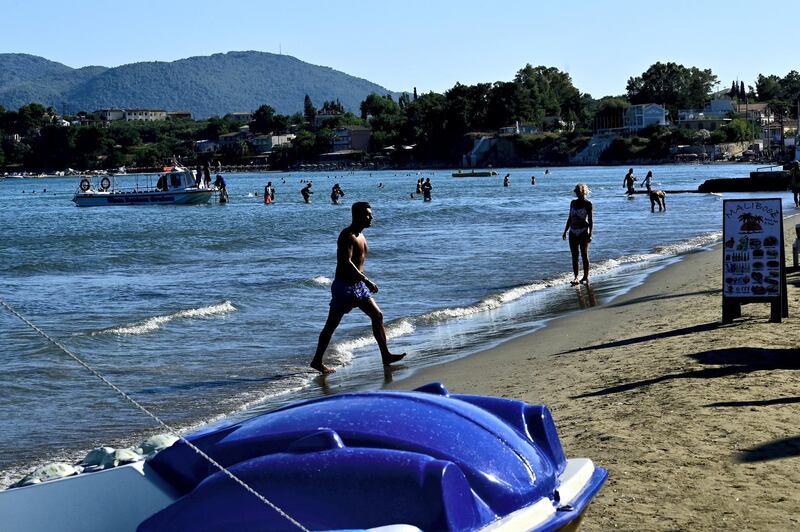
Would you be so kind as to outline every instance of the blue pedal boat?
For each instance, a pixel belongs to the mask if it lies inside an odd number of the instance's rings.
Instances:
[[[446,531],[548,531],[574,527],[607,478],[607,471],[585,458],[566,459],[548,408],[496,397],[452,394],[441,384],[433,383],[409,392],[383,391],[335,395],[291,405],[244,421],[207,428],[185,438],[290,517],[293,522],[238,484],[181,440],[138,467],[134,476],[158,493],[152,497],[139,495],[139,487],[127,488],[126,497],[137,513],[125,523],[100,522],[96,530],[181,531],[273,531],[306,530]],[[136,464],[0,493],[0,519],[3,515],[3,495],[106,474],[106,488],[99,481],[83,491],[82,497],[111,497],[114,473]],[[103,518],[101,512],[78,508],[76,512],[110,520],[123,517],[124,507]],[[79,530],[92,530],[85,518]]]

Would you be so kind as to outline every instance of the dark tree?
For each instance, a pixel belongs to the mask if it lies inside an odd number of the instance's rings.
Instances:
[[[308,94],[306,94],[304,98],[304,115],[306,122],[313,123],[316,116],[317,112]]]

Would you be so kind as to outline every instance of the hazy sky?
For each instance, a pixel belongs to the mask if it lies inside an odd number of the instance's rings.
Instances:
[[[374,82],[392,90],[445,91],[457,82],[468,84],[509,80],[526,64],[552,66],[569,73],[576,87],[597,97],[624,93],[628,77],[639,75],[657,60],[710,69],[720,78],[720,87],[729,87],[734,78],[752,84],[759,73],[784,76],[791,70],[800,70],[800,46],[796,45],[800,5],[799,0],[777,0],[762,4],[737,0],[594,1],[476,0],[335,1],[201,0],[72,0],[0,0],[0,52],[28,53],[76,67],[91,65],[116,66],[137,61],[167,61],[222,52],[248,50],[288,54],[306,62],[330,67]]]

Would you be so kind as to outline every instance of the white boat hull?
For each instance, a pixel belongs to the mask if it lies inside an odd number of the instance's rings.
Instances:
[[[100,206],[137,205],[183,205],[207,203],[213,194],[213,190],[203,189],[181,190],[163,192],[159,191],[137,192],[104,192],[100,191],[74,194],[73,201],[80,207]]]

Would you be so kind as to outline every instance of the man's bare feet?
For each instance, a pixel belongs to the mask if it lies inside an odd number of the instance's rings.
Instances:
[[[579,282],[577,278],[573,279],[575,280],[570,281],[570,284],[573,286],[575,286],[579,284]]]
[[[397,362],[403,359],[406,355],[406,353],[405,353],[397,355],[389,354],[388,357],[383,357],[383,364],[384,366],[388,366],[395,362]]]
[[[589,282],[588,278],[585,277],[580,280],[580,284],[588,285],[589,283]]]
[[[336,369],[325,366],[322,362],[318,363],[311,362],[310,367],[318,371],[324,375],[335,373]]]

